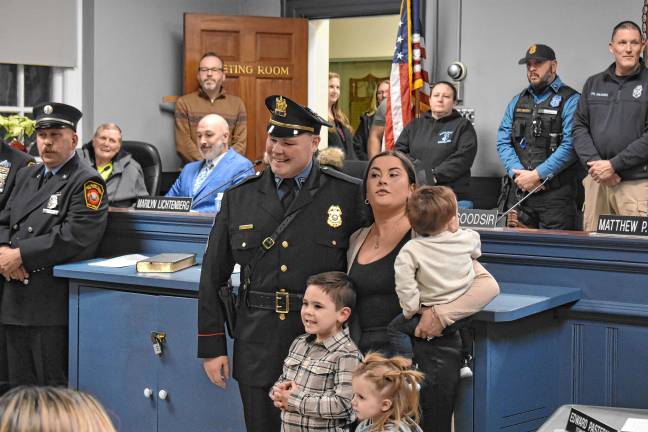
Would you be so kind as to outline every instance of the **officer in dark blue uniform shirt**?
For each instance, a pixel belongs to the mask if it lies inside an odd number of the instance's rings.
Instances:
[[[107,202],[104,198],[105,183],[96,171],[81,161],[74,150],[78,141],[75,128],[82,113],[70,105],[51,102],[35,106],[33,111],[36,122],[37,146],[43,163],[26,167],[17,174],[16,185],[5,207],[0,213],[0,272],[6,280],[0,306],[0,320],[6,330],[10,385],[67,385],[67,352],[68,288],[66,279],[54,278],[52,268],[58,264],[92,258],[105,229],[107,220]]]
[[[247,432],[280,430],[280,412],[269,398],[269,390],[281,373],[282,363],[294,338],[304,332],[300,312],[307,277],[325,271],[345,271],[349,236],[363,224],[361,190],[357,180],[331,169],[321,168],[313,158],[319,143],[321,126],[331,126],[317,114],[285,97],[271,95],[265,103],[272,115],[267,130],[266,151],[270,166],[259,175],[248,179],[226,191],[210,235],[202,266],[199,295],[198,330],[198,356],[204,359],[205,371],[214,384],[224,388],[230,371],[224,330],[227,306],[219,295],[219,287],[226,285],[236,262],[242,266],[242,284],[236,308],[237,319],[234,334],[234,378],[238,381],[244,410]],[[277,235],[278,227],[290,217],[288,226]]]
[[[535,44],[530,46],[519,64],[526,64],[529,86],[513,98],[507,107],[497,135],[497,150],[501,161],[511,181],[510,188],[505,189],[500,199],[503,212],[509,208],[548,178],[546,183],[518,207],[518,220],[527,227],[550,229],[577,229],[577,197],[581,168],[574,153],[571,133],[573,120],[579,97],[578,92],[562,83],[557,74],[557,63],[554,50],[545,45]]]

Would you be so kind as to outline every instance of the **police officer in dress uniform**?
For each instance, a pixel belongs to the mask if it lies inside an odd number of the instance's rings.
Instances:
[[[572,135],[572,125],[579,98],[578,92],[562,82],[557,74],[557,62],[554,50],[545,45],[537,44],[530,46],[519,64],[526,64],[529,85],[509,103],[498,131],[497,142],[497,151],[508,175],[510,188],[504,188],[500,197],[501,211],[505,211],[548,178],[546,183],[518,207],[518,220],[527,227],[550,229],[577,229],[578,213],[576,205],[580,178],[583,172],[573,148]]]
[[[43,162],[26,167],[17,174],[16,185],[5,207],[0,213],[0,271],[5,278],[4,291],[0,306],[0,319],[6,330],[10,385],[67,385],[67,353],[68,289],[66,280],[53,277],[52,267],[58,264],[85,259],[92,257],[105,230],[107,219],[107,202],[104,198],[105,184],[99,174],[80,160],[75,151],[78,140],[75,130],[82,113],[72,106],[50,102],[34,107],[38,149]]]
[[[226,285],[236,262],[242,267],[241,288],[237,302],[237,323],[234,333],[234,378],[238,381],[248,431],[276,431],[280,429],[280,413],[268,396],[270,388],[282,371],[282,363],[295,337],[304,333],[300,312],[306,280],[310,275],[331,270],[345,271],[349,235],[362,225],[362,203],[360,186],[355,179],[331,169],[321,168],[313,158],[319,143],[320,126],[331,127],[326,121],[310,110],[283,96],[269,96],[265,103],[272,115],[267,130],[266,152],[269,158],[269,166],[260,175],[249,178],[225,192],[221,208],[211,232],[203,262],[200,284],[198,322],[198,357],[203,358],[205,371],[213,383],[224,388],[229,371],[224,325],[226,306],[218,294],[219,287]],[[278,227],[290,216],[294,217],[280,234],[276,235]]]
[[[33,157],[23,152],[16,150],[4,142],[0,142],[0,211],[4,208],[14,186],[17,172],[22,168],[35,161]],[[9,388],[8,384],[8,372],[6,354],[6,340],[4,328],[0,323],[0,395],[4,393]],[[0,300],[2,296],[2,287],[3,283],[0,279]]]

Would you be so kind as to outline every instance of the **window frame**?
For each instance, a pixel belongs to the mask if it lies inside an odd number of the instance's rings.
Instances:
[[[16,64],[16,105],[4,105],[0,106],[0,115],[6,114],[11,115],[17,114],[22,115],[31,114],[33,111],[33,106],[26,106],[25,103],[26,98],[25,95],[25,64]],[[63,94],[63,80],[64,68],[49,66],[43,66],[45,67],[49,67],[51,71],[50,93],[50,100],[60,100]]]

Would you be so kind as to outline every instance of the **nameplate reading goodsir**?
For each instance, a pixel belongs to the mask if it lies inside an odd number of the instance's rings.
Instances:
[[[498,215],[498,210],[466,209],[459,209],[458,215],[459,221],[459,225],[463,227],[478,228],[495,228]]]
[[[138,210],[143,210],[175,212],[188,212],[191,210],[192,198],[188,197],[145,197],[141,198],[138,198],[135,207]]]

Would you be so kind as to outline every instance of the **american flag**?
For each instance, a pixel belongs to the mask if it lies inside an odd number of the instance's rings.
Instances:
[[[413,93],[421,89],[421,102],[428,104],[429,80],[427,72],[422,67],[422,62],[426,57],[425,47],[421,27],[419,0],[402,0],[399,27],[397,33],[396,44],[390,76],[390,92],[387,103],[387,108],[384,139],[384,149],[392,149],[404,127],[413,117]]]

